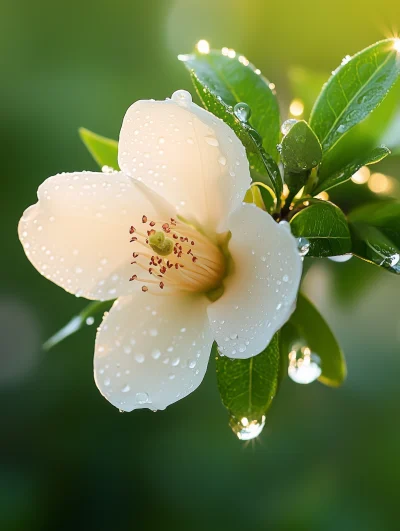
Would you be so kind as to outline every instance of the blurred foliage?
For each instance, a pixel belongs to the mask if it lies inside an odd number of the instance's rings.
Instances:
[[[97,168],[81,144],[77,131],[82,126],[116,139],[124,112],[135,99],[164,98],[179,88],[191,89],[189,78],[174,57],[178,52],[191,49],[198,38],[209,38],[214,47],[229,45],[241,50],[276,84],[283,112],[292,96],[286,74],[290,65],[329,73],[344,56],[384,37],[383,33],[400,23],[400,7],[394,0],[382,0],[378,5],[358,0],[339,0],[332,6],[316,0],[309,0],[306,10],[297,2],[230,1],[152,0],[145,2],[120,0],[110,3],[61,2],[19,0],[3,3],[0,34],[2,75],[0,88],[2,168],[2,233],[4,250],[1,263],[1,357],[0,528],[9,531],[167,529],[257,529],[326,531],[394,531],[398,529],[397,493],[400,475],[398,408],[400,393],[398,382],[400,329],[398,313],[399,280],[355,258],[344,264],[313,261],[305,280],[306,291],[330,323],[347,355],[349,377],[343,388],[333,391],[321,385],[297,386],[288,380],[268,418],[264,434],[252,445],[241,448],[226,426],[226,414],[218,396],[213,363],[200,390],[160,414],[143,411],[121,415],[99,395],[92,377],[92,359],[95,329],[89,327],[44,356],[38,345],[86,305],[41,277],[25,258],[15,231],[22,210],[34,201],[37,187],[46,177],[61,171]],[[331,193],[331,198],[351,210],[362,193],[377,198],[366,186],[349,182]],[[398,160],[384,161],[378,169],[399,178]]]

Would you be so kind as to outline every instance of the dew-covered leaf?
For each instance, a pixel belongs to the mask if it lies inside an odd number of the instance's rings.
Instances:
[[[205,108],[216,116],[220,118],[232,128],[245,147],[250,164],[250,168],[254,170],[257,174],[256,180],[261,181],[268,185],[272,186],[277,197],[281,196],[283,184],[279,169],[275,160],[264,148],[262,139],[260,135],[249,122],[245,122],[237,117],[241,115],[235,114],[234,109],[231,105],[227,104],[222,98],[207,85],[207,78],[199,78],[195,70],[189,68],[193,84]],[[273,153],[277,153],[275,145]],[[188,66],[186,60],[185,65]]]
[[[396,49],[398,41],[394,39],[388,39],[379,42],[363,50],[352,57],[346,57],[323,88],[313,108],[310,119],[310,125],[320,140],[325,157],[336,145],[339,139],[365,118],[380,104],[396,81],[400,73],[400,60],[399,53]]]
[[[311,200],[311,204],[294,215],[290,222],[292,232],[294,236],[305,238],[309,241],[310,247],[307,256],[319,257],[334,256],[345,254],[351,251],[351,237],[346,218],[340,208],[333,204],[327,201]]]
[[[353,245],[352,252],[359,257],[384,268],[396,274],[400,274],[400,203],[392,201],[385,201],[379,203],[363,206],[353,211],[349,216],[350,225]]]
[[[278,389],[281,367],[279,341],[279,331],[272,339],[269,345],[263,352],[249,359],[232,359],[219,355],[216,349],[216,365],[218,386],[223,404],[228,410],[231,416],[231,425],[235,432],[239,433],[242,428],[253,422],[261,425],[265,416]]]
[[[44,343],[42,348],[45,350],[49,350],[68,337],[72,335],[87,325],[92,325],[95,321],[95,317],[102,317],[105,311],[109,310],[114,301],[96,301],[89,304],[77,315],[72,318],[67,324]]]
[[[250,106],[251,113],[248,122],[259,134],[262,138],[262,144],[267,153],[270,153],[276,161],[279,156],[276,149],[279,139],[280,122],[279,109],[273,86],[245,57],[236,53],[233,57],[216,50],[212,50],[208,53],[202,53],[196,52],[190,55],[181,56],[187,69],[195,74],[201,84],[205,86],[227,106],[234,108],[236,104],[243,102]]]
[[[319,181],[312,195],[316,195],[323,191],[328,190],[347,181],[363,166],[378,163],[391,153],[387,147],[383,146],[373,150],[372,152],[348,164],[338,171],[337,171],[330,175],[324,177],[319,174]]]
[[[282,162],[287,170],[294,173],[300,173],[315,167],[320,163],[322,156],[322,150],[318,139],[305,120],[300,120],[290,127],[290,129],[281,142],[281,154]]]
[[[319,357],[321,361],[320,365],[322,372],[318,379],[323,384],[335,387],[340,386],[343,382],[346,376],[346,365],[343,353],[336,339],[325,320],[306,296],[299,292],[296,308],[289,321],[281,330],[282,344],[286,351],[286,357],[294,349],[298,349],[302,347],[308,348],[313,353]]]
[[[80,128],[79,131],[80,136],[86,147],[94,159],[100,167],[107,166],[115,170],[119,170],[118,159],[118,142],[114,140],[101,136],[84,128]]]

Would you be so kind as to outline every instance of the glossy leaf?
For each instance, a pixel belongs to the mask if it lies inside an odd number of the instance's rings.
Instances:
[[[230,359],[217,353],[216,360],[217,377],[219,390],[223,404],[229,411],[235,422],[240,423],[242,418],[248,419],[249,422],[255,421],[262,422],[262,416],[265,416],[278,389],[280,365],[279,331],[264,351],[258,355],[248,359]]]
[[[248,123],[262,136],[262,144],[267,153],[271,154],[276,161],[278,157],[276,146],[279,140],[280,120],[278,103],[274,92],[268,80],[260,74],[258,70],[242,56],[237,54],[232,58],[218,51],[212,49],[209,53],[203,54],[197,52],[188,56],[181,56],[187,69],[194,72],[201,84],[205,86],[227,106],[233,107],[237,104],[243,102],[251,108],[251,116]]]
[[[352,252],[362,259],[373,263],[388,270],[393,273],[400,274],[400,203],[387,201],[375,204],[367,205],[361,207],[352,212],[349,216],[353,245]]]
[[[326,201],[312,200],[310,206],[303,209],[293,216],[290,222],[292,232],[294,236],[306,238],[310,243],[310,248],[307,256],[321,257],[334,256],[345,254],[351,251],[351,237],[346,219],[341,209],[332,203]]]
[[[325,155],[335,147],[339,139],[365,118],[380,104],[396,81],[400,73],[400,65],[399,54],[395,47],[396,42],[393,38],[379,42],[363,50],[342,63],[323,88],[313,108],[310,119],[310,125],[320,140]]]
[[[79,133],[81,138],[91,155],[100,167],[107,166],[115,170],[119,170],[118,159],[118,142],[114,140],[98,135],[84,128],[80,128]]]
[[[94,323],[94,317],[98,316],[102,317],[105,311],[109,310],[114,301],[95,301],[87,305],[79,314],[74,317],[61,329],[44,343],[43,348],[45,350],[49,350],[65,339],[86,326]]]
[[[336,387],[342,384],[346,376],[346,365],[343,353],[338,344],[336,339],[325,320],[315,307],[305,295],[299,293],[296,308],[289,321],[281,330],[282,339],[281,342],[287,356],[292,349],[296,346],[307,347],[321,359],[321,366],[322,372],[318,380],[326,385]]]
[[[261,137],[249,124],[243,122],[234,114],[233,109],[224,103],[221,98],[214,93],[205,85],[204,86],[194,72],[191,72],[192,81],[201,100],[205,108],[221,119],[231,127],[246,148],[248,158],[250,163],[250,167],[253,171],[253,179],[260,181],[272,187],[276,196],[281,197],[283,186],[282,178],[277,164],[273,158],[263,149]]]
[[[319,175],[319,181],[312,195],[316,195],[323,191],[328,190],[347,181],[363,166],[378,163],[391,153],[387,147],[383,146],[373,150],[369,155],[358,158],[358,160],[351,162],[338,171],[335,172],[331,175],[325,177],[325,178]]]
[[[257,188],[262,198],[263,203],[266,211],[270,213],[274,212],[277,206],[277,199],[272,189],[263,183],[257,182],[252,183],[252,188]]]
[[[295,123],[284,137],[281,143],[281,155],[282,161],[285,167],[289,172],[300,173],[313,168],[319,164],[322,158],[322,150],[318,139],[307,123],[301,119]]]

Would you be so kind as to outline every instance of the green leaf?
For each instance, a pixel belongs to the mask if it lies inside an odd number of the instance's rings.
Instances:
[[[263,183],[259,182],[253,182],[251,187],[258,189],[265,207],[265,210],[270,213],[274,212],[277,206],[277,199],[272,189]]]
[[[348,164],[338,171],[325,177],[319,175],[319,181],[313,193],[314,196],[325,190],[328,190],[347,181],[363,166],[378,163],[391,153],[387,147],[383,146],[373,150],[369,155],[364,155],[357,160]]]
[[[272,339],[269,345],[263,352],[249,359],[230,359],[217,353],[216,364],[218,386],[223,404],[231,414],[231,426],[237,434],[243,426],[242,419],[247,419],[249,423],[253,422],[261,424],[277,392],[279,381],[281,363],[280,362],[279,331]]]
[[[81,138],[91,155],[100,167],[107,166],[115,170],[119,170],[118,159],[118,142],[114,140],[98,135],[84,128],[80,128],[79,133]]]
[[[74,317],[61,329],[43,344],[43,350],[49,350],[68,337],[83,328],[83,327],[94,323],[94,316],[101,314],[103,317],[104,312],[110,309],[114,301],[96,301],[87,305],[79,314]]]
[[[322,150],[318,139],[307,123],[303,120],[295,122],[288,132],[284,137],[281,144],[281,155],[282,161],[286,169],[290,172],[299,173],[310,170],[318,165],[322,158]]]
[[[364,260],[384,268],[393,273],[400,274],[400,248],[396,245],[378,229],[372,226],[360,223],[350,223],[353,244],[352,253]]]
[[[294,346],[308,347],[312,352],[318,355],[321,360],[321,367],[322,371],[321,376],[317,379],[323,384],[335,387],[340,386],[343,382],[346,376],[346,365],[343,353],[327,323],[315,307],[305,295],[299,293],[296,308],[289,321],[281,330],[282,339],[282,343],[285,347],[287,357]]]
[[[260,181],[272,187],[276,196],[280,198],[282,193],[283,184],[279,169],[275,161],[263,148],[261,138],[257,132],[248,124],[241,121],[234,113],[232,108],[224,103],[221,98],[211,91],[207,86],[203,84],[192,70],[191,75],[192,81],[201,100],[205,108],[221,119],[230,126],[242,142],[246,149],[251,169],[256,173],[255,180]]]
[[[363,206],[350,213],[349,218],[353,244],[352,252],[362,259],[375,264],[388,270],[393,273],[400,274],[400,203],[389,201]]]
[[[311,114],[310,125],[320,140],[325,157],[327,153],[333,149],[341,137],[347,133],[356,125],[367,117],[383,100],[397,79],[400,73],[400,65],[399,54],[394,47],[396,42],[393,38],[379,42],[361,51],[347,61],[343,61],[323,88],[315,104]]]
[[[306,256],[322,257],[341,255],[351,251],[351,237],[346,219],[341,209],[332,203],[326,201],[312,200],[310,205],[294,215],[290,222],[292,232],[294,236],[306,238],[310,243],[310,248]]]
[[[189,71],[194,72],[201,85],[207,87],[210,92],[221,99],[224,104],[233,108],[237,104],[243,102],[249,106],[252,114],[249,123],[262,137],[262,144],[266,152],[271,154],[276,162],[279,157],[276,149],[279,139],[280,125],[279,106],[274,92],[268,80],[263,77],[256,68],[238,53],[233,58],[223,55],[220,51],[212,50],[205,55],[197,52],[191,55],[180,56]]]

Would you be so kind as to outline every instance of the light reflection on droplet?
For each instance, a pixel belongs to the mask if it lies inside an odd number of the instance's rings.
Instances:
[[[231,419],[230,424],[234,432],[237,436],[239,440],[248,441],[253,439],[259,436],[263,429],[265,425],[266,416],[262,415],[261,420],[250,420],[246,417],[244,417],[238,422],[233,416]]]
[[[308,384],[313,382],[320,377],[322,371],[320,358],[307,347],[303,347],[299,349],[294,348],[289,354],[289,358],[288,375],[293,381],[299,384]]]

